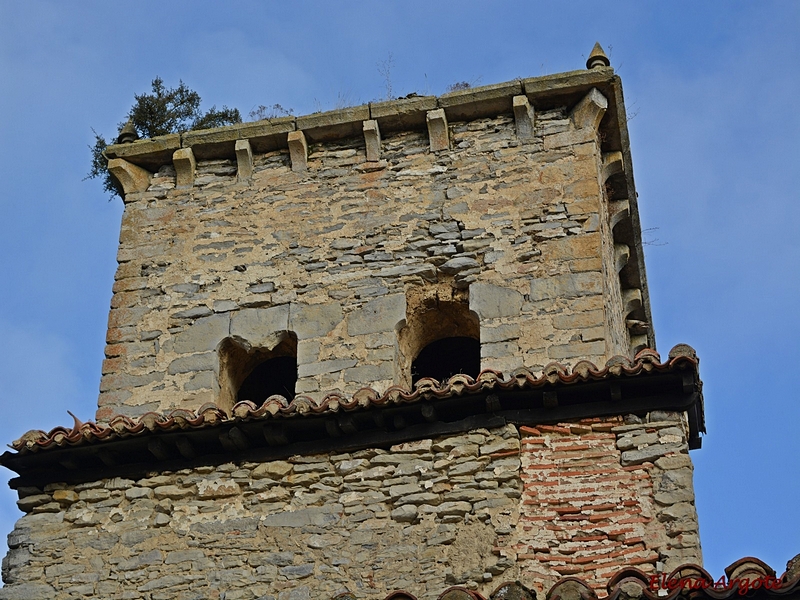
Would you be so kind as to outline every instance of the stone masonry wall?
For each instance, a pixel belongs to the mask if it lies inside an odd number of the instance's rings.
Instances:
[[[405,321],[409,289],[437,285],[467,292],[469,308],[479,317],[482,366],[509,371],[521,366],[536,370],[553,360],[570,363],[585,358],[602,365],[609,356],[630,352],[616,272],[600,174],[602,159],[595,128],[579,128],[564,109],[538,113],[533,138],[519,140],[512,115],[450,124],[450,149],[432,153],[426,132],[396,132],[383,137],[380,162],[366,162],[363,137],[310,146],[307,172],[292,172],[288,150],[255,156],[252,179],[237,181],[235,161],[198,161],[193,187],[177,190],[174,167],[166,166],[155,174],[147,191],[127,194],[97,416],[100,421],[118,413],[132,415],[178,407],[195,408],[210,400],[230,409],[231,399],[220,395],[220,343],[230,336],[252,347],[270,349],[280,341],[280,331],[296,335],[299,378],[297,391],[319,399],[329,392],[351,393],[366,385],[382,390],[393,384],[407,385],[407,374],[397,371],[397,331]]]
[[[562,575],[577,575],[600,587],[608,573],[624,563],[651,573],[686,561],[700,562],[684,416],[655,412],[646,418],[594,420],[548,426],[478,430],[444,439],[424,440],[381,450],[301,457],[266,463],[226,464],[152,475],[135,481],[116,478],[78,485],[52,484],[42,490],[24,489],[18,505],[26,512],[9,537],[10,552],[3,563],[4,586],[0,598],[219,599],[309,600],[349,590],[359,598],[382,598],[393,589],[405,589],[425,600],[436,598],[447,586],[460,583],[487,594],[502,581],[519,579],[539,591],[548,589]]]

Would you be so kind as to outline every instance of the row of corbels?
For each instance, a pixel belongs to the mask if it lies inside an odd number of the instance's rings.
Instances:
[[[642,308],[643,300],[641,290],[637,288],[624,288],[620,278],[620,285],[625,322],[630,338],[630,348],[633,355],[648,346],[648,336],[649,324],[642,320],[633,318],[633,314]],[[618,276],[630,260],[631,252],[630,246],[617,239],[617,231],[616,226],[621,222],[630,218],[630,204],[628,199],[614,200],[609,199],[608,204],[609,225],[614,243],[614,265]],[[625,167],[623,154],[619,151],[602,153],[601,180],[604,190],[610,178],[620,173],[624,173]]]
[[[125,194],[147,190],[152,175],[145,169],[122,159],[115,158],[109,161],[109,170],[123,187]],[[575,128],[580,129],[587,127],[597,128],[607,106],[607,100],[597,89],[593,89],[573,110],[570,116]],[[440,108],[426,112],[426,120],[430,152],[446,151],[451,148],[450,133],[445,109]],[[535,120],[535,111],[526,95],[518,95],[511,98],[517,136],[521,140],[527,142],[534,138]],[[184,190],[193,186],[197,164],[192,147],[175,150],[172,157],[176,175],[176,188]],[[296,172],[308,171],[308,143],[305,133],[301,130],[287,133],[287,143],[289,150],[292,170]],[[379,166],[382,149],[380,128],[377,119],[363,121],[362,129],[365,141],[367,163],[372,163]],[[242,139],[235,142],[235,152],[237,163],[237,176],[239,180],[247,180],[253,175],[253,153],[249,139]]]

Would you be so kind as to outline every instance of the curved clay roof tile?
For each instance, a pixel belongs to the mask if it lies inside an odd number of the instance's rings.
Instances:
[[[575,577],[568,577],[560,580],[546,593],[546,600],[587,600],[596,599],[597,597],[593,589],[587,583],[580,579]]]
[[[754,579],[766,576],[775,577],[776,573],[771,567],[759,559],[751,557],[745,557],[729,565],[725,570],[726,575],[730,581],[738,578],[745,579],[743,578]]]
[[[698,360],[697,354],[693,347],[687,344],[676,344],[670,351],[667,357],[671,359],[679,357],[687,357],[696,360]]]
[[[536,593],[518,581],[511,583],[503,583],[492,592],[490,596],[490,600],[536,600]]]
[[[558,383],[561,379],[566,378],[569,374],[568,369],[560,363],[556,362],[551,362],[544,366],[543,373],[548,381],[553,384]]]
[[[240,401],[233,406],[230,416],[220,407],[212,403],[205,403],[196,412],[178,408],[164,415],[150,412],[136,418],[119,415],[112,417],[107,424],[82,423],[75,416],[72,428],[57,427],[48,432],[32,429],[10,445],[16,451],[37,451],[58,447],[138,435],[144,432],[209,427],[229,421],[297,417],[380,406],[428,401],[481,392],[535,389],[547,385],[570,385],[576,382],[633,376],[645,372],[667,372],[679,369],[697,369],[698,360],[689,346],[680,345],[675,347],[666,363],[660,363],[658,353],[646,349],[638,353],[634,361],[622,356],[611,357],[602,370],[586,360],[577,363],[572,370],[557,362],[548,363],[538,377],[527,368],[518,368],[506,379],[500,371],[485,369],[474,379],[467,375],[455,375],[443,383],[430,378],[420,379],[411,391],[394,385],[381,394],[370,388],[362,388],[349,398],[339,393],[330,393],[319,403],[307,396],[300,395],[289,401],[281,395],[272,395],[260,406],[250,401]]]

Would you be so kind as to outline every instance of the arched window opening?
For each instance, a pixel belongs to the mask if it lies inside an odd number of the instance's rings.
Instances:
[[[423,377],[430,377],[442,382],[459,373],[475,377],[480,373],[480,323],[477,315],[469,309],[468,290],[455,289],[446,283],[411,289],[407,294],[407,307],[406,318],[398,330],[398,383],[410,388]]]
[[[251,347],[246,341],[236,338],[227,338],[220,347],[220,406],[229,410],[236,402],[248,400],[259,406],[272,395],[280,395],[291,401],[294,397],[297,379],[297,338],[292,332],[280,332],[275,335],[276,345],[270,348]]]
[[[457,374],[466,374],[476,379],[480,371],[480,344],[478,340],[464,336],[442,338],[433,342],[423,348],[411,365],[412,385],[424,377],[430,377],[442,382]]]

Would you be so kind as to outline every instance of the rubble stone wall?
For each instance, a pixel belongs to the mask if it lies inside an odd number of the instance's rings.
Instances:
[[[544,592],[563,575],[576,575],[601,588],[609,572],[626,563],[651,573],[689,562],[701,563],[684,415],[655,412],[646,418],[597,419],[551,426],[501,428],[348,453],[299,457],[265,463],[226,464],[152,475],[135,481],[117,478],[76,485],[55,484],[22,491],[19,506],[26,512],[9,537],[10,552],[3,562],[2,599],[42,598],[175,599],[203,598],[293,600],[330,597],[347,589],[359,598],[384,598],[391,590],[404,589],[425,600],[436,598],[449,585],[462,584],[488,595],[500,582],[517,580]]]
[[[596,129],[576,127],[565,108],[537,113],[533,137],[518,139],[513,114],[449,124],[450,148],[432,153],[427,132],[393,132],[383,136],[380,161],[367,162],[363,137],[310,145],[306,172],[292,171],[288,149],[255,156],[252,178],[239,181],[235,160],[198,161],[193,186],[177,190],[175,170],[170,164],[154,175],[147,190],[126,195],[97,418],[104,421],[114,414],[137,415],[179,407],[195,409],[207,401],[231,403],[220,395],[220,344],[230,336],[254,348],[271,349],[290,331],[297,338],[298,391],[318,399],[330,392],[351,393],[366,385],[382,391],[393,384],[407,385],[407,374],[397,371],[397,331],[405,322],[409,290],[434,286],[451,289],[479,317],[482,365],[506,371],[523,366],[536,370],[554,359],[568,364],[584,358],[600,364],[614,354],[628,354],[630,339],[626,330],[600,171],[602,160]]]

